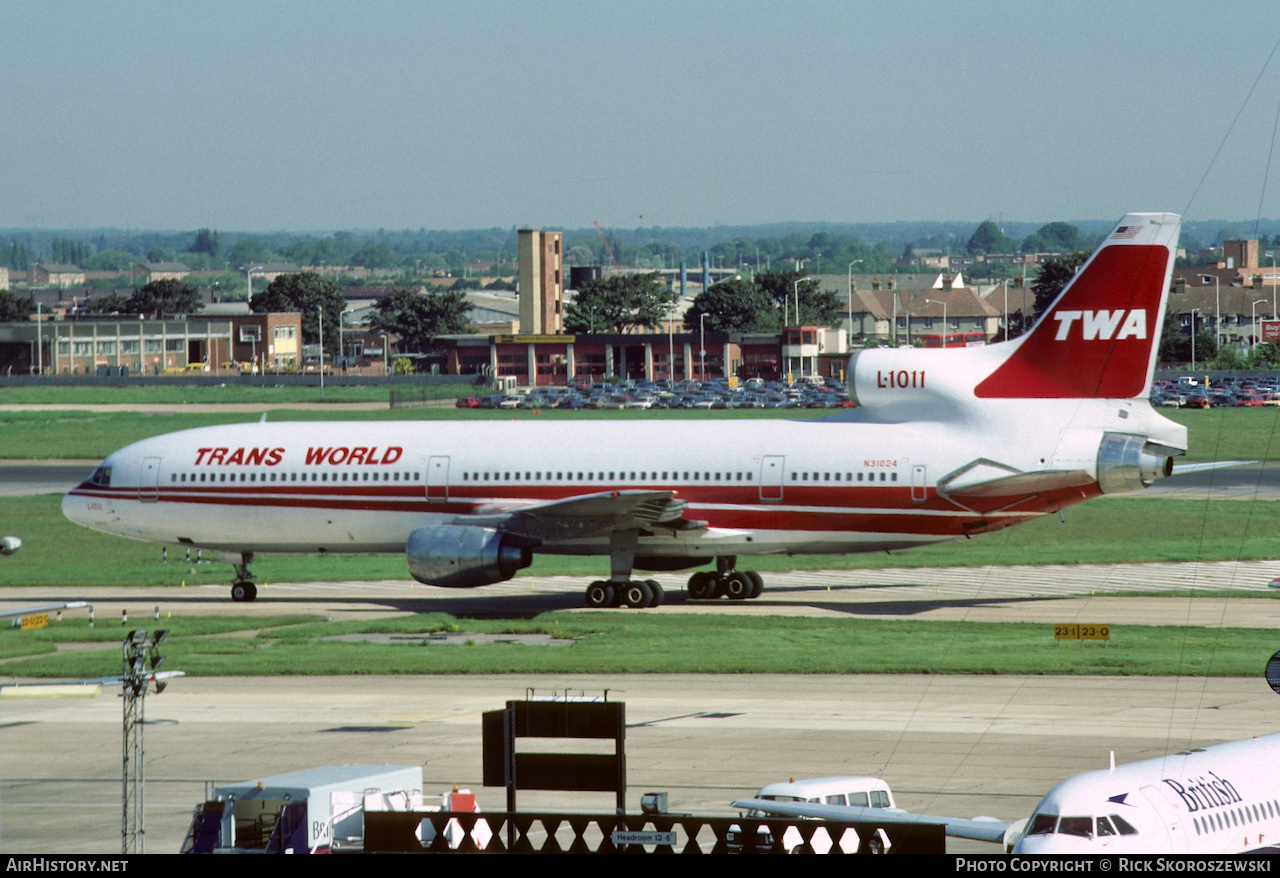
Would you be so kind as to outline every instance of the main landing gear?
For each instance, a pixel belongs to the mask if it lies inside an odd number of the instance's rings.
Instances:
[[[634,559],[634,553],[628,557],[625,536],[619,540],[616,535],[610,550],[621,548],[622,552],[612,551],[612,579],[592,582],[585,592],[586,606],[596,609],[618,607],[643,608],[660,606],[666,596],[663,587],[655,580],[638,581],[630,579],[630,566]],[[710,600],[726,597],[732,600],[743,600],[758,598],[763,590],[763,580],[759,573],[752,571],[735,571],[736,556],[723,556],[716,559],[717,568],[716,572],[704,571],[693,574],[688,582],[688,595],[691,600]]]
[[[252,553],[242,553],[240,562],[234,564],[236,578],[232,585],[231,595],[234,602],[249,602],[255,600],[257,595],[256,586],[252,580],[252,575],[247,566],[252,560]]]
[[[754,571],[737,571],[733,569],[736,564],[736,556],[717,557],[717,572],[701,571],[690,576],[687,587],[689,598],[693,600],[712,600],[723,596],[733,600],[757,599],[763,591],[763,579],[760,574]]]
[[[660,607],[666,595],[663,588],[656,580],[638,581],[630,578],[635,559],[639,531],[631,530],[618,530],[610,534],[610,554],[611,576],[609,580],[593,582],[587,589],[585,595],[587,606],[593,608],[604,608],[624,606],[632,608]]]
[[[586,604],[592,608],[607,608],[624,606],[632,608],[644,608],[660,606],[665,598],[665,592],[661,584],[654,580],[594,581],[586,590]]]

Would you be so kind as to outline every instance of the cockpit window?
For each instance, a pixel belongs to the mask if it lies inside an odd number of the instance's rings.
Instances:
[[[1058,829],[1059,834],[1089,838],[1093,837],[1094,822],[1092,817],[1062,817]]]
[[[93,484],[108,487],[110,486],[111,472],[111,467],[97,467],[87,481]]]
[[[1097,824],[1097,837],[1113,836],[1117,834],[1110,821],[1105,817],[1098,817],[1096,822]]]
[[[1113,813],[1110,818],[1120,835],[1138,835],[1138,830],[1120,816]]]
[[[1057,822],[1057,816],[1050,814],[1036,814],[1027,835],[1049,835],[1053,833]]]

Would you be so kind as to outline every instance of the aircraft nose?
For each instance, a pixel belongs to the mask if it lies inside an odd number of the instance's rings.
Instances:
[[[63,498],[61,504],[61,509],[64,516],[76,524],[84,525],[85,522],[82,516],[85,510],[85,503],[84,499],[76,496],[72,493],[67,493]]]
[[[91,500],[87,497],[78,494],[74,490],[63,496],[61,504],[61,509],[64,516],[74,523],[82,526],[91,527],[94,523],[94,515],[90,508]],[[101,501],[97,501],[98,513],[100,519],[102,506]]]

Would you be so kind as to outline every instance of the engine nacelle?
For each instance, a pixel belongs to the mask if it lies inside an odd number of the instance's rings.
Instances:
[[[1158,479],[1172,474],[1173,459],[1158,446],[1149,444],[1145,437],[1126,434],[1106,433],[1099,447],[1097,461],[1097,483],[1102,493],[1120,493],[1134,491],[1148,487]]]
[[[406,544],[406,558],[410,573],[420,583],[446,587],[473,587],[505,581],[532,562],[529,549],[510,544],[508,537],[495,529],[461,525],[422,526],[411,532]]]

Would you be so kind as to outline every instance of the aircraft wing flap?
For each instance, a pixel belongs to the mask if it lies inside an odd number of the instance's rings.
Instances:
[[[620,490],[582,495],[543,503],[502,508],[484,507],[469,515],[460,517],[455,523],[496,527],[508,533],[539,539],[586,538],[610,533],[617,530],[634,530],[647,531],[660,527],[675,529],[704,526],[706,522],[694,522],[683,518],[687,504],[669,491]]]
[[[773,815],[806,817],[854,822],[905,825],[943,825],[946,836],[999,843],[1003,843],[1007,832],[1012,824],[991,818],[955,818],[917,814],[896,809],[798,802],[784,802],[762,799],[744,799],[731,802],[733,807],[764,812]]]

